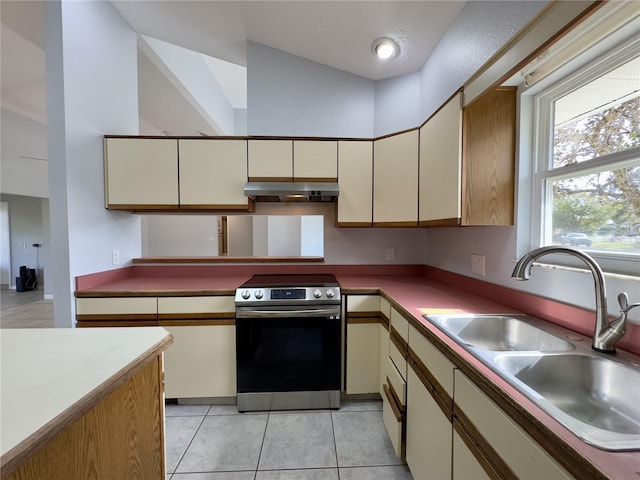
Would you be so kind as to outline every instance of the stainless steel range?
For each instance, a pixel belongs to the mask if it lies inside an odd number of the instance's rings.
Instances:
[[[341,316],[341,296],[339,284],[333,275],[256,275],[237,289],[235,297],[236,311],[237,402],[239,411],[333,408],[340,408],[341,354],[342,329]]]

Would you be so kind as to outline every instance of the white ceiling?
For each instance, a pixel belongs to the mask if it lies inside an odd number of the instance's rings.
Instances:
[[[215,60],[208,62],[223,89],[227,75],[242,75],[246,60],[246,41],[252,41],[373,80],[389,78],[419,70],[464,5],[465,1],[245,1],[135,0],[111,0],[114,6],[135,31],[234,64],[230,66]],[[2,26],[1,65],[2,106],[42,123],[46,123],[46,100],[44,50],[44,1],[0,0]],[[140,96],[141,125],[151,125],[157,130],[180,134],[212,133],[197,112],[150,61],[141,58],[139,65],[140,87],[145,94]],[[398,57],[386,62],[376,59],[370,52],[371,41],[380,36],[390,36],[400,44],[402,50]],[[237,90],[227,93],[234,108],[242,108],[247,94]],[[149,95],[167,99],[164,109],[149,100]],[[232,79],[229,83],[237,88],[238,82]]]

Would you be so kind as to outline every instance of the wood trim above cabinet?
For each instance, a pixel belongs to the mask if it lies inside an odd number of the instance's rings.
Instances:
[[[400,221],[398,222],[373,222],[373,226],[376,227],[388,228],[401,227],[415,227],[419,226],[417,221]]]
[[[428,220],[420,221],[418,227],[453,227],[462,225],[462,218],[449,218],[451,219]]]

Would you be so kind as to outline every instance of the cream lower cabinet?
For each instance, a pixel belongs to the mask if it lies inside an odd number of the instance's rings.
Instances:
[[[236,393],[235,326],[226,325],[179,326],[160,324],[174,335],[174,344],[165,351],[165,397],[172,398],[233,397]]]
[[[453,435],[453,457],[452,476],[457,480],[490,480],[497,475],[490,476],[485,470],[480,462],[476,457],[458,432],[454,430]]]
[[[460,438],[466,435],[471,439],[466,447],[473,446],[472,452],[480,464],[484,463],[490,477],[551,480],[558,479],[573,479],[571,475],[519,426],[510,418],[469,379],[459,370],[455,370],[455,390],[454,423],[461,434]],[[462,448],[463,455],[457,460],[455,450],[453,461],[454,479],[469,478],[469,469],[468,456],[458,441],[458,452]]]
[[[395,308],[390,307],[389,339],[388,348],[389,355],[386,360],[385,375],[383,389],[383,420],[395,451],[399,458],[405,459],[406,413],[407,398],[406,394],[407,368],[407,344],[408,322]]]
[[[347,323],[346,348],[346,394],[366,394],[379,392],[380,364],[380,352],[379,348],[381,332],[380,313],[380,297],[376,295],[348,295],[346,299]]]
[[[85,327],[117,327],[140,326],[157,326],[157,297],[110,297],[106,298],[100,297],[92,298],[82,297],[76,299],[76,326],[80,328]]]
[[[453,390],[453,373],[456,366],[443,355],[419,332],[413,326],[409,326],[409,365],[407,383],[407,413],[406,460],[415,480],[437,479],[450,479],[452,474],[452,437],[453,433],[451,417]]]
[[[173,398],[232,397],[236,395],[235,312],[234,298],[230,296],[198,296],[194,297],[158,297],[158,324],[174,334],[174,342],[165,352],[165,397]]]

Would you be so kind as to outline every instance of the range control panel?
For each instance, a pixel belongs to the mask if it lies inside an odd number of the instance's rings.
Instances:
[[[341,303],[340,288],[336,286],[323,286],[321,287],[291,287],[285,288],[281,287],[275,288],[245,287],[241,287],[236,290],[235,300],[236,304],[241,304],[251,302],[270,303],[275,304],[300,303],[313,303],[317,302],[328,303]]]

